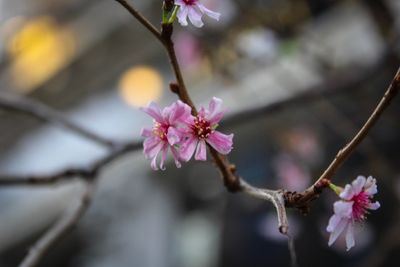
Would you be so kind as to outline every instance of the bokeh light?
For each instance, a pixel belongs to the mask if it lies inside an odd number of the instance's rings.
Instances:
[[[75,45],[73,34],[66,29],[58,25],[51,17],[46,16],[36,18],[25,22],[20,29],[11,35],[7,43],[7,48],[11,61],[11,69],[10,69],[12,80],[18,90],[26,93],[31,91],[41,85],[59,71],[67,64],[69,63],[75,51]]]
[[[163,79],[159,72],[153,68],[148,66],[135,66],[125,71],[121,76],[119,83],[119,90],[120,94],[126,103],[130,105],[137,106],[144,106],[149,102],[158,100],[162,94]]]

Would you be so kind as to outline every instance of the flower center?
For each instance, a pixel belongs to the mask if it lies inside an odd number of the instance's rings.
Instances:
[[[197,135],[199,139],[205,139],[209,137],[209,136],[213,131],[209,122],[204,119],[204,118],[198,116],[194,118],[194,123],[191,128],[192,128],[193,132]]]
[[[362,190],[359,194],[352,196],[354,197],[350,200],[354,202],[353,203],[352,213],[353,217],[356,221],[361,221],[365,219],[365,216],[367,212],[366,208],[367,209],[370,203],[370,199],[368,195],[363,191]]]
[[[187,5],[194,5],[197,0],[183,0],[183,2]]]
[[[167,141],[167,137],[166,135],[168,127],[168,126],[160,124],[159,122],[154,122],[153,130],[153,134],[158,137],[163,141]]]

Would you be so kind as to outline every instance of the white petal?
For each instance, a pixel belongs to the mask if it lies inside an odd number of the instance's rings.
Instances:
[[[377,200],[376,202],[372,203],[369,204],[367,208],[371,210],[375,210],[379,208],[380,208],[381,205],[380,204]]]
[[[208,16],[218,21],[220,17],[221,14],[217,12],[215,12],[207,8],[203,5],[201,3],[197,3],[198,8],[204,13]]]
[[[352,183],[353,190],[354,194],[359,194],[362,190],[366,182],[366,178],[363,176],[358,176]]]
[[[189,19],[194,26],[199,28],[203,26],[204,24],[201,19],[202,15],[196,8],[192,7],[188,7],[188,15]]]
[[[334,231],[334,230],[337,226],[340,221],[341,221],[341,217],[335,214],[333,214],[330,219],[328,225],[326,229],[328,233],[329,231],[330,233]]]
[[[349,200],[354,196],[354,192],[352,186],[348,184],[347,184],[344,189],[340,194],[340,198],[347,200]]]
[[[188,12],[189,11],[187,6],[181,6],[178,11],[177,16],[179,23],[183,26],[187,26],[188,24],[187,20]]]
[[[347,218],[351,218],[353,202],[352,201],[346,202],[348,201],[336,201],[334,204],[334,213],[341,217]]]
[[[370,196],[371,196],[377,193],[378,192],[376,183],[376,179],[372,178],[374,177],[369,176],[364,187],[364,191]]]
[[[329,238],[328,245],[330,246],[336,241],[339,236],[343,231],[349,222],[350,222],[349,219],[342,218],[338,224],[337,225],[335,229],[334,228],[332,233],[331,231],[331,234]]]
[[[348,251],[355,245],[354,234],[353,224],[351,223],[350,222],[347,226],[346,237],[346,243],[347,251]]]

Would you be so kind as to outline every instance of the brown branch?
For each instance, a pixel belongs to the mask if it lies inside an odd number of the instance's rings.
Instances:
[[[55,243],[59,241],[66,233],[73,229],[84,214],[88,208],[91,202],[94,190],[94,186],[93,181],[89,182],[84,182],[85,189],[77,204],[71,210],[67,210],[63,216],[31,247],[27,255],[19,266],[22,267],[32,267],[37,265],[41,259]]]
[[[153,24],[145,18],[142,14],[126,1],[124,0],[114,0],[120,4],[133,16],[148,30],[162,43],[163,43],[163,39],[161,38],[161,34]]]
[[[4,93],[0,93],[0,109],[22,113],[30,115],[44,121],[50,122],[61,127],[74,132],[91,141],[93,141],[103,146],[110,148],[114,147],[116,145],[111,141],[106,139],[94,133],[89,131],[82,127],[65,118],[62,114],[55,110],[39,102],[32,99],[28,99],[21,96],[12,95]]]
[[[363,126],[347,145],[341,148],[333,160],[316,182],[302,193],[298,194],[298,193],[287,192],[286,197],[287,206],[298,207],[302,207],[307,206],[308,202],[318,197],[324,187],[326,187],[328,181],[332,178],[339,168],[349,157],[368,134],[371,129],[376,123],[382,114],[390,104],[391,102],[398,93],[400,88],[400,67],[384,95],[372,113]]]

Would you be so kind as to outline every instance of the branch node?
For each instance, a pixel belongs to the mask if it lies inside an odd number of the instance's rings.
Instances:
[[[180,88],[178,83],[175,82],[171,82],[169,85],[171,92],[175,93],[175,94],[179,95]]]

